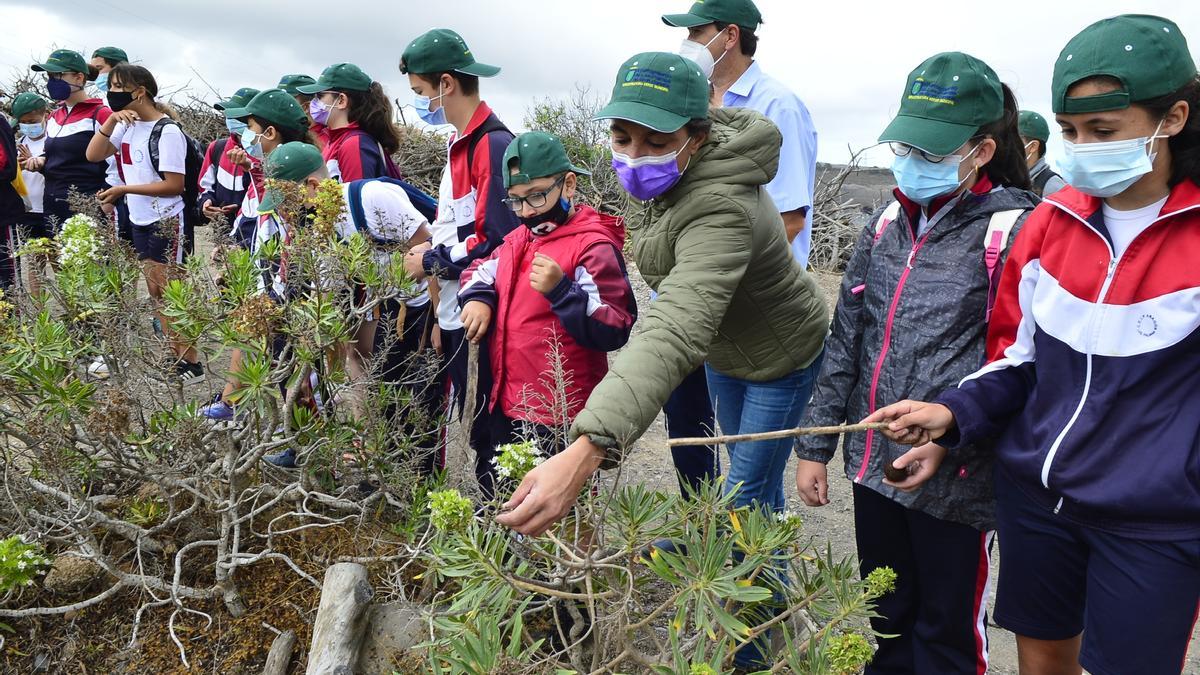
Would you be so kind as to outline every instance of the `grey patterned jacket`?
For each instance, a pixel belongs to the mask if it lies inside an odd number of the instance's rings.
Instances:
[[[824,364],[801,426],[821,426],[857,422],[874,409],[904,399],[929,400],[978,369],[984,362],[988,297],[992,285],[984,262],[985,236],[993,213],[1024,208],[1009,239],[1009,244],[1039,199],[1030,192],[1013,188],[998,188],[984,194],[967,193],[919,238],[913,221],[920,213],[911,202],[877,235],[876,225],[883,210],[873,216],[857,242],[842,283],[827,345]],[[904,493],[883,484],[883,466],[908,450],[877,434],[846,434],[843,445],[847,477],[906,506],[943,519],[985,530],[994,529],[994,500],[991,475],[993,460],[991,447],[971,446],[950,452],[936,475],[916,492]],[[833,456],[839,437],[799,437],[795,447],[799,458],[828,463]],[[1000,264],[1008,257],[1005,246]]]

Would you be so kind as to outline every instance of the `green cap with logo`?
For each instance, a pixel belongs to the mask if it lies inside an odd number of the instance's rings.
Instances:
[[[25,92],[16,96],[13,101],[11,113],[14,118],[18,118],[28,113],[40,110],[48,109],[49,104],[44,98],[37,94],[32,92]]]
[[[245,108],[253,98],[259,94],[260,90],[248,87],[239,88],[230,98],[215,103],[213,107],[219,111],[224,111],[231,108],[236,109]]]
[[[309,143],[296,141],[283,144],[274,149],[265,161],[265,174],[268,179],[280,181],[301,182],[323,167],[325,163],[321,151]],[[259,205],[259,213],[266,213],[276,209],[284,196],[276,190],[267,190]]]
[[[1049,126],[1045,118],[1037,112],[1026,110],[1019,111],[1018,121],[1019,133],[1022,137],[1032,140],[1034,139],[1039,140],[1044,144],[1048,142],[1050,135],[1050,131]]]
[[[662,52],[648,52],[635,55],[624,63],[618,71],[610,102],[595,115],[596,120],[619,119],[630,121],[664,133],[672,133],[693,119],[702,119],[708,117],[709,83],[695,62],[677,54]]]
[[[328,91],[369,91],[373,80],[356,65],[349,63],[337,63],[326,68],[315,83],[306,85],[299,85],[295,87],[296,91],[301,94],[312,95]]]
[[[439,28],[430,30],[413,40],[404,51],[401,57],[401,73],[431,74],[453,71],[484,78],[496,76],[502,70],[496,66],[478,62],[462,37],[453,30]]]
[[[503,165],[506,169],[504,176],[504,184],[505,188],[528,183],[535,179],[570,172],[586,176],[592,175],[587,170],[576,167],[570,162],[563,144],[557,136],[543,131],[531,131],[517,136],[508,146],[503,157]]]
[[[960,52],[945,52],[929,58],[910,73],[897,115],[879,137],[879,143],[898,142],[935,155],[950,155],[977,133],[980,127],[1000,119],[1004,113],[1002,84],[996,73],[984,61]]]
[[[116,47],[108,46],[96,49],[92,55],[93,58],[100,57],[112,62],[123,63],[130,61],[127,54],[123,49]]]
[[[281,77],[277,87],[294,96],[302,94],[297,87],[303,86],[307,86],[316,84],[316,80],[311,76],[304,74],[289,74]]]
[[[1122,15],[1099,21],[1089,26],[1070,40],[1057,59],[1052,78],[1052,105],[1055,113],[1073,114],[1125,109],[1134,103],[1159,97],[1175,92],[1197,77],[1197,68],[1184,36],[1175,23],[1165,18],[1148,15]],[[1068,97],[1068,90],[1078,82],[1096,76],[1106,76],[1118,80],[1121,85],[1117,90],[1092,96]]]
[[[676,27],[690,28],[718,22],[737,25],[753,31],[762,23],[762,15],[752,0],[697,0],[687,13],[662,15],[662,19],[665,24]]]
[[[309,127],[309,120],[305,112],[292,96],[280,89],[270,89],[257,94],[242,108],[225,107],[225,118],[240,119],[253,116],[269,124],[297,131],[306,131]]]
[[[69,49],[60,49],[54,51],[45,62],[32,65],[31,70],[39,72],[58,73],[70,72],[87,74],[90,66],[80,53]]]

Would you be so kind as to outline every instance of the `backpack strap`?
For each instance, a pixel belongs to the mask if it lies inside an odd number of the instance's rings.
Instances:
[[[889,225],[898,218],[901,206],[900,201],[892,201],[884,210],[881,214],[875,225],[875,233],[873,243],[877,243]]]
[[[990,218],[984,241],[985,243],[984,262],[989,282],[985,320],[990,322],[990,316],[995,302],[998,284],[998,274],[1001,256],[1008,246],[1011,233],[1021,215],[1025,212],[1024,208],[994,212]]]
[[[165,176],[160,168],[160,146],[163,130],[167,125],[178,124],[169,117],[165,116],[157,121],[151,131],[148,144],[148,148],[152,166],[161,179],[165,180]]]
[[[511,132],[500,120],[493,115],[491,115],[478,127],[472,132],[468,139],[467,158],[467,164],[468,168],[472,167],[476,147],[483,138],[488,134],[495,131],[504,131],[511,134]]]

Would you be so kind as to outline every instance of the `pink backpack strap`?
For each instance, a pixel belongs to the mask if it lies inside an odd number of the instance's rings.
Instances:
[[[989,286],[985,316],[985,320],[989,321],[995,301],[997,292],[999,263],[1003,252],[1007,248],[1012,230],[1020,216],[1024,213],[1025,209],[1014,209],[993,213],[990,219],[985,238],[984,262],[989,282]]]
[[[898,218],[901,205],[899,201],[892,201],[884,210],[881,214],[875,225],[875,232],[873,244],[878,242],[889,225]]]

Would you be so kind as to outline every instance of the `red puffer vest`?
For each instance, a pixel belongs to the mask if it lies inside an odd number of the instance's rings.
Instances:
[[[589,248],[602,243],[614,245],[620,250],[625,239],[622,219],[601,214],[590,207],[579,205],[572,219],[545,236],[535,236],[524,226],[511,231],[498,251],[496,277],[497,307],[490,347],[494,376],[491,405],[496,406],[508,417],[546,425],[568,424],[582,408],[591,392],[608,371],[607,353],[582,347],[567,332],[553,311],[549,300],[530,286],[531,264],[537,252],[556,260],[567,278],[574,279],[581,257]],[[560,390],[555,381],[555,344],[561,357],[564,382]]]

